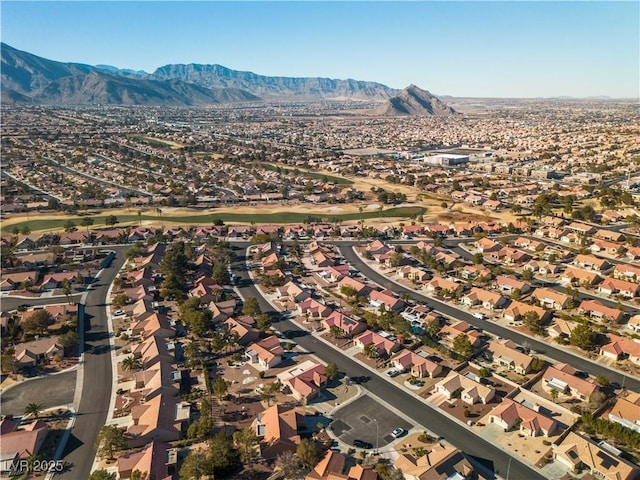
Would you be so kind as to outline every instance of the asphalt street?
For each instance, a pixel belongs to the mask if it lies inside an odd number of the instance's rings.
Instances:
[[[85,305],[84,379],[82,389],[82,394],[75,424],[63,455],[63,459],[70,468],[55,477],[71,480],[88,478],[92,467],[96,452],[96,438],[101,427],[105,424],[108,410],[113,382],[109,338],[106,311],[106,300],[108,288],[126,260],[124,254],[130,246],[110,247],[116,252],[116,256],[109,267],[105,268],[87,297]]]
[[[457,309],[445,303],[404,288],[396,284],[364,263],[354,251],[352,246],[342,245],[338,247],[346,261],[358,270],[367,278],[399,294],[407,294],[413,299],[423,303],[448,316],[465,321],[474,326],[501,337],[510,339],[521,345],[527,342],[532,350],[552,358],[559,362],[568,363],[578,369],[596,376],[601,375],[607,378],[612,382],[623,384],[628,388],[638,392],[640,388],[640,380],[636,378],[610,369],[603,365],[591,362],[584,358],[565,351],[550,344],[522,334],[488,321],[476,319],[471,314]]]
[[[325,361],[336,363],[340,371],[351,377],[371,377],[361,386],[366,390],[370,391],[383,400],[403,412],[418,424],[443,437],[468,454],[475,457],[484,464],[489,464],[494,472],[504,474],[509,467],[511,478],[528,479],[545,479],[538,471],[501,450],[494,445],[471,433],[467,428],[445,416],[435,408],[416,398],[410,393],[378,376],[360,364],[301,329],[291,322],[282,318],[263,297],[249,278],[244,257],[248,244],[244,242],[232,244],[241,249],[235,250],[237,256],[232,266],[232,270],[239,278],[238,289],[244,298],[257,298],[263,312],[272,313],[274,320],[274,326],[286,336],[294,340],[301,346]]]
[[[72,370],[59,374],[36,378],[17,384],[2,392],[0,400],[2,415],[7,415],[22,416],[26,405],[33,402],[40,403],[43,409],[47,409],[53,407],[72,404],[76,385],[76,371]]]

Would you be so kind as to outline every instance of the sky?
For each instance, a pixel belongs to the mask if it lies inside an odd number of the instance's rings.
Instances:
[[[185,2],[151,1],[36,2],[3,0],[0,4],[2,41],[20,50],[58,61],[111,65],[150,72],[161,66],[173,63],[220,64],[233,69],[278,76],[347,78],[376,81],[398,89],[414,84],[435,94],[468,97],[509,97],[600,96],[640,98],[640,1],[604,2],[437,1],[279,2]]]

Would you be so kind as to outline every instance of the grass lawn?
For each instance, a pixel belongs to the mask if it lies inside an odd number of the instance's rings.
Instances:
[[[382,218],[406,218],[417,217],[425,212],[424,208],[415,206],[390,208],[381,212],[377,211],[365,211],[361,213],[331,214],[319,214],[299,212],[253,213],[227,213],[223,212],[203,215],[164,216],[143,214],[139,217],[133,214],[127,215],[117,215],[119,222],[115,227],[142,222],[151,222],[159,226],[161,222],[168,224],[211,224],[218,219],[226,223],[284,224],[291,223],[303,223],[310,218],[325,222],[375,219]],[[45,218],[29,220],[12,224],[2,229],[3,234],[13,233],[14,228],[22,229],[25,225],[29,227],[32,232],[63,229],[65,224],[70,220],[74,222],[80,231],[86,228],[79,225],[83,217],[77,216],[69,216],[62,218]],[[108,215],[90,216],[95,221],[91,228],[105,226],[105,221]]]

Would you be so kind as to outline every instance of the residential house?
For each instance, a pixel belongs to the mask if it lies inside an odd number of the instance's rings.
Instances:
[[[577,285],[588,288],[593,286],[602,280],[602,277],[595,272],[587,271],[580,269],[569,267],[562,273],[560,278],[561,282],[570,284]]]
[[[560,393],[582,401],[588,401],[591,397],[598,389],[598,385],[587,379],[576,376],[577,371],[570,364],[560,363],[547,368],[543,376],[543,386],[550,390],[555,390]]]
[[[635,315],[630,318],[627,324],[627,328],[631,330],[633,332],[637,334],[640,334],[640,314],[636,315]]]
[[[599,354],[605,357],[618,361],[627,358],[634,363],[640,364],[640,341],[620,336],[611,333],[606,335],[608,342],[600,346]]]
[[[509,301],[509,300],[498,293],[482,289],[477,287],[473,287],[470,292],[464,295],[461,299],[461,303],[468,306],[482,305],[482,307],[490,311],[497,309],[504,308]]]
[[[292,408],[281,405],[275,405],[260,413],[252,423],[251,427],[254,431],[260,440],[260,449],[262,457],[266,459],[270,459],[275,458],[286,451],[295,452],[297,447],[301,441],[300,432],[305,428],[305,412],[300,408]]]
[[[248,363],[261,370],[267,370],[276,366],[281,363],[284,350],[280,344],[280,340],[274,335],[272,335],[258,342],[252,344],[247,347],[245,354],[248,360]]]
[[[341,331],[343,336],[350,338],[365,331],[367,327],[365,323],[354,319],[346,315],[339,311],[334,310],[330,315],[322,320],[322,324],[327,331],[331,331],[334,327]]]
[[[427,293],[432,294],[453,294],[463,290],[463,284],[457,282],[453,280],[446,279],[442,277],[438,276],[434,276],[432,280],[427,283],[424,287]]]
[[[586,470],[599,478],[603,478],[607,480],[636,480],[640,474],[640,469],[634,464],[611,452],[605,448],[596,444],[589,439],[573,432],[569,432],[560,445],[554,449],[554,459],[573,471]]]
[[[398,298],[394,296],[393,292],[389,290],[378,291],[373,289],[369,294],[369,303],[372,307],[380,309],[383,305],[386,310],[400,311],[403,310],[405,306],[405,302]]]
[[[356,279],[351,277],[346,276],[338,282],[338,287],[339,291],[344,285],[355,291],[355,296],[366,296],[370,290],[368,286]]]
[[[598,230],[597,228],[590,225],[584,224],[577,222],[573,222],[566,226],[566,228],[574,231],[581,234],[586,235],[591,235],[595,234]]]
[[[598,287],[598,292],[608,295],[612,295],[617,294],[624,297],[633,298],[639,294],[640,290],[640,284],[635,283],[615,278],[606,277]]]
[[[496,252],[503,248],[502,244],[486,237],[482,237],[471,244],[479,252],[484,254],[485,253]]]
[[[403,318],[409,322],[412,327],[423,328],[425,324],[428,324],[432,322],[440,322],[441,317],[429,308],[423,305],[415,305],[407,308],[400,313]]]
[[[289,281],[284,285],[276,288],[276,293],[278,298],[290,300],[294,302],[294,303],[298,303],[310,297],[310,293],[292,281]]]
[[[443,370],[442,366],[409,350],[404,349],[392,359],[392,363],[396,369],[402,372],[410,372],[413,377],[423,378],[427,377],[432,378],[439,376]]]
[[[306,317],[310,320],[321,320],[327,317],[334,311],[329,307],[312,298],[308,298],[298,303],[297,308],[298,314]]]
[[[5,417],[0,420],[0,433],[2,440],[0,443],[0,473],[5,473],[11,475],[16,475],[15,462],[19,460],[25,460],[38,454],[42,446],[49,431],[49,426],[41,420],[37,419],[25,425],[8,417]]]
[[[623,233],[612,230],[604,229],[598,229],[593,236],[598,239],[601,239],[606,241],[615,242],[623,242],[627,239]]]
[[[620,279],[633,282],[640,282],[640,267],[635,265],[627,264],[619,264],[614,268],[613,275],[614,277]]]
[[[589,316],[591,318],[600,322],[608,322],[619,323],[625,318],[625,311],[615,308],[607,307],[597,300],[583,300],[577,309],[582,313]]]
[[[611,409],[608,415],[608,419],[613,422],[617,423],[638,433],[640,433],[640,393],[634,392],[629,392],[624,396],[619,396],[615,404]]]
[[[129,446],[133,448],[147,444],[152,441],[169,442],[177,441],[188,424],[191,411],[189,404],[180,402],[174,395],[159,394],[142,404],[133,406],[131,410],[131,416],[134,424],[128,427],[125,433],[125,437]]]
[[[228,318],[224,323],[229,329],[229,330],[237,335],[237,343],[243,346],[249,345],[259,339],[260,331],[254,326],[256,322],[251,319],[245,319],[237,320],[233,318]]]
[[[348,467],[345,456],[332,450],[328,450],[325,455],[306,476],[304,480],[378,480],[378,476],[375,470],[371,468],[356,464]]]
[[[79,272],[76,271],[72,272],[63,272],[47,274],[43,279],[40,289],[43,291],[48,291],[53,290],[60,287],[63,281],[67,280],[72,284],[77,282],[79,277]]]
[[[400,453],[393,461],[394,466],[401,471],[406,480],[437,480],[441,479],[454,480],[465,480],[477,477],[473,465],[460,450],[452,446],[446,446],[441,444],[437,444],[421,456],[417,458],[414,453]]]
[[[617,243],[604,240],[595,239],[590,247],[591,253],[605,253],[611,255],[621,255],[625,249],[623,245]]]
[[[34,367],[39,363],[54,359],[55,357],[64,358],[64,347],[60,344],[58,336],[40,338],[27,342],[19,343],[15,345],[14,356],[18,369],[29,367]]]
[[[578,266],[576,267],[585,268],[589,270],[596,271],[601,273],[611,268],[611,264],[605,260],[591,255],[578,254],[573,261],[572,264]]]
[[[487,349],[484,353],[488,360],[499,366],[512,370],[521,375],[525,375],[531,371],[532,367],[533,357],[521,351],[513,341],[507,340],[502,342],[496,341],[490,341]]]
[[[445,325],[438,333],[441,343],[442,343],[449,348],[453,348],[453,344],[456,337],[460,335],[464,335],[468,338],[471,345],[475,348],[479,347],[482,342],[482,333],[477,330],[465,321],[458,321],[454,323]]]
[[[152,335],[140,343],[133,349],[132,354],[137,358],[141,360],[144,369],[150,368],[161,361],[169,363],[173,363],[181,358],[182,352],[180,344],[169,340],[159,336]]]
[[[325,279],[330,282],[333,283],[340,281],[343,278],[349,276],[349,266],[344,264],[337,264],[339,265],[333,265],[329,266],[323,271],[327,272]]]
[[[492,272],[486,267],[482,265],[464,265],[459,269],[459,273],[462,278],[467,280],[476,279],[488,279],[492,278]]]
[[[401,345],[393,340],[370,330],[367,330],[354,339],[354,346],[358,347],[360,350],[364,351],[367,345],[374,345],[380,356],[386,356],[388,359],[392,354],[400,349]]]
[[[39,275],[37,271],[24,271],[26,272],[7,273],[3,272],[0,287],[0,291],[8,291],[34,285],[37,282]]]
[[[535,313],[542,324],[551,319],[552,314],[543,308],[517,301],[513,301],[508,307],[506,307],[503,313],[503,317],[507,320],[512,322],[521,321],[528,313]]]
[[[517,290],[524,294],[525,294],[531,290],[531,286],[528,282],[522,281],[513,276],[500,275],[496,277],[495,282],[496,288],[505,293],[510,294]]]
[[[419,268],[410,265],[406,265],[399,268],[398,273],[401,278],[405,278],[410,280],[414,282],[423,282],[428,281],[431,276],[429,272]]]
[[[118,478],[123,479],[128,479],[132,477],[134,470],[155,480],[169,480],[172,478],[169,467],[174,471],[177,461],[177,449],[171,448],[163,442],[152,440],[149,444],[145,445],[141,450],[135,452],[122,455],[117,459]]]
[[[458,392],[462,401],[470,405],[478,403],[487,404],[495,397],[495,390],[490,386],[480,383],[479,378],[474,375],[462,375],[457,372],[450,372],[448,376],[435,385],[434,391],[443,395],[450,401]]]
[[[320,395],[321,391],[327,384],[327,378],[325,372],[325,366],[317,363],[311,360],[307,360],[301,364],[278,374],[277,377],[284,386],[288,387],[295,399],[306,404]]]
[[[154,335],[165,338],[172,338],[176,336],[176,329],[171,319],[165,315],[154,312],[147,316],[143,320],[136,322],[132,325],[132,335],[140,335],[143,340]]]
[[[555,310],[563,310],[572,304],[572,297],[566,294],[564,294],[550,288],[545,287],[541,288],[536,288],[531,295],[531,298],[538,302],[543,308],[551,308]]]
[[[535,410],[513,400],[509,398],[505,398],[490,414],[490,422],[502,427],[505,431],[509,431],[516,427],[523,435],[534,437],[541,435],[548,437],[555,435],[561,426],[553,419]]]

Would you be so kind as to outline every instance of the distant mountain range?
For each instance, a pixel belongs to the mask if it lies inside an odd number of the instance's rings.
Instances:
[[[2,42],[1,47],[1,100],[6,104],[94,105],[98,104],[172,106],[192,106],[234,102],[289,100],[363,100],[386,102],[376,113],[382,115],[441,115],[455,112],[435,97],[413,85],[402,91],[374,82],[322,78],[274,77],[230,69],[220,65],[176,64],[161,67],[151,74],[107,65],[91,65],[53,61],[14,48]]]
[[[449,116],[457,113],[454,109],[429,92],[421,89],[415,85],[411,85],[388,100],[374,112],[378,115],[385,116]]]

